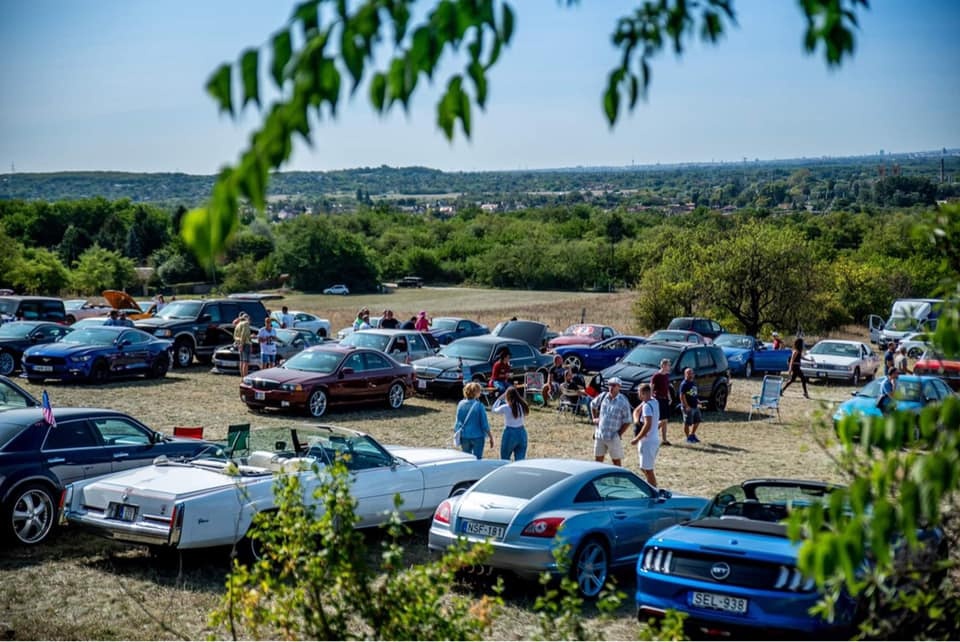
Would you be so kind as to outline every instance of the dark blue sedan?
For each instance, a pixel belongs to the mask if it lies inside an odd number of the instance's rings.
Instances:
[[[783,372],[787,370],[792,349],[782,349],[776,350],[766,345],[754,336],[725,333],[714,338],[714,345],[721,347],[727,359],[731,374],[744,376],[750,378],[755,372]]]
[[[94,326],[73,331],[54,343],[27,348],[22,357],[23,374],[33,383],[41,383],[44,379],[85,380],[96,383],[103,383],[113,376],[140,374],[156,378],[165,377],[171,363],[172,345],[170,341],[159,339],[135,328],[116,326]]]
[[[0,375],[9,375],[19,368],[23,352],[28,348],[36,345],[50,343],[58,340],[63,336],[71,331],[71,327],[55,323],[42,321],[19,321],[0,324]]]
[[[453,317],[437,317],[432,319],[431,324],[430,331],[440,344],[445,345],[453,341],[461,338],[484,335],[491,333],[488,327],[468,319]]]
[[[564,366],[568,368],[578,368],[580,372],[598,372],[614,364],[635,347],[646,342],[646,338],[641,336],[619,335],[588,345],[574,345],[557,347],[554,352],[562,357]]]

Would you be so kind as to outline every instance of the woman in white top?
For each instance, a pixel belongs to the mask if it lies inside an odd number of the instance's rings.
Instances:
[[[505,420],[505,427],[501,442],[500,459],[510,460],[512,454],[515,461],[519,461],[525,458],[527,447],[527,435],[524,425],[524,420],[529,408],[523,396],[511,385],[493,404],[492,412],[502,414]]]

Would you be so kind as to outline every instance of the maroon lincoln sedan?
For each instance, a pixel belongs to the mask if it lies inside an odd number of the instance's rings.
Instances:
[[[313,417],[321,417],[332,404],[357,404],[372,401],[386,401],[391,408],[398,409],[413,392],[414,375],[412,366],[399,363],[386,354],[377,350],[338,345],[320,345],[309,348],[290,358],[281,366],[259,371],[244,378],[240,386],[240,398],[250,409],[277,408],[291,408],[304,410]]]

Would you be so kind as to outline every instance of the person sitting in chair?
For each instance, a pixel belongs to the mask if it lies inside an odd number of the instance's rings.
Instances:
[[[562,364],[562,357],[559,355],[555,355],[553,365],[548,372],[547,380],[542,389],[542,394],[545,401],[556,399],[560,392],[560,388],[565,379],[565,374],[566,370]]]
[[[563,383],[560,386],[560,393],[564,401],[572,405],[575,413],[579,412],[581,408],[585,409],[589,414],[589,405],[591,398],[586,392],[586,385],[584,380],[577,368],[571,368],[566,370]]]

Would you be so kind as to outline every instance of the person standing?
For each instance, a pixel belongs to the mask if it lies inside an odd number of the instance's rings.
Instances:
[[[652,386],[646,383],[641,385],[638,392],[640,403],[633,411],[635,430],[635,435],[630,444],[637,445],[640,468],[648,483],[654,487],[658,486],[654,470],[656,457],[660,446],[660,439],[658,427],[659,421],[659,404],[657,400],[652,398]]]
[[[469,382],[463,388],[463,398],[458,405],[454,430],[460,432],[460,446],[463,451],[473,454],[479,459],[483,458],[485,438],[489,438],[491,448],[495,445],[484,405],[480,402],[481,386],[476,382]]]
[[[103,325],[108,326],[117,326],[122,325],[119,323],[118,312],[116,309],[112,309],[108,314],[108,318]]]
[[[909,374],[908,363],[908,356],[906,347],[900,346],[894,358],[894,368],[900,373],[905,373]]]
[[[784,345],[778,332],[774,331],[772,334],[772,350],[778,350],[783,349]]]
[[[364,323],[364,317],[369,315],[369,311],[367,307],[362,307],[358,312],[357,316],[354,321],[352,326],[354,331],[359,330]]]
[[[509,349],[503,348],[499,354],[497,361],[493,364],[491,378],[489,383],[491,387],[495,388],[500,395],[504,394],[510,386],[510,379],[511,369]]]
[[[276,330],[272,326],[272,319],[269,317],[265,317],[264,325],[257,334],[260,353],[261,369],[269,368],[276,365],[277,345],[276,346],[277,336]]]
[[[294,320],[293,316],[289,312],[288,308],[285,304],[282,308],[280,316],[280,327],[286,329],[290,329],[294,327]]]
[[[807,380],[801,369],[801,363],[803,355],[804,345],[802,337],[797,337],[794,342],[793,348],[788,365],[788,369],[791,375],[789,381],[781,388],[781,395],[798,377],[802,385],[804,398],[809,399],[807,388]]]
[[[389,309],[385,309],[380,324],[380,328],[391,329],[395,329],[399,327],[399,321],[395,317],[393,311]]]
[[[886,377],[881,384],[879,398],[878,396],[877,406],[882,412],[886,412],[893,401],[894,394],[896,391],[897,382],[900,374],[896,368],[890,368],[886,374]]]
[[[246,312],[241,312],[237,318],[233,321],[234,329],[234,344],[237,348],[238,354],[240,373],[241,378],[246,377],[249,371],[249,363],[251,351],[251,330],[249,316]]]
[[[667,428],[668,420],[671,410],[671,393],[669,376],[670,374],[671,363],[669,359],[665,358],[660,361],[660,368],[651,378],[652,396],[658,406],[658,427],[660,434],[660,443],[665,446],[671,446],[671,442],[667,438]]]
[[[160,312],[166,304],[163,293],[158,293],[155,298],[155,314]]]
[[[886,349],[884,355],[884,374],[886,375],[889,371],[895,367],[895,357],[897,345],[893,340],[889,340],[886,345]]]
[[[617,377],[612,377],[606,381],[609,390],[597,396],[591,403],[591,413],[596,426],[594,438],[594,453],[596,462],[603,462],[606,454],[609,453],[613,464],[621,467],[623,455],[622,435],[631,425],[631,416],[632,410],[629,402],[620,392],[622,385],[622,380]]]
[[[683,411],[684,421],[684,429],[687,443],[699,443],[700,441],[696,434],[702,420],[701,412],[699,406],[699,400],[698,389],[694,377],[694,370],[691,368],[686,368],[684,372],[684,379],[679,388],[679,394]]]
[[[415,323],[415,330],[423,332],[428,332],[430,326],[426,311],[422,310],[418,314]]]
[[[501,440],[500,459],[510,460],[512,455],[515,462],[525,459],[528,444],[524,421],[526,415],[529,410],[529,406],[515,387],[511,386],[494,402],[491,411],[504,416],[505,426]]]
[[[408,320],[403,322],[400,326],[400,329],[409,330],[416,330],[416,317],[412,316]]]
[[[120,310],[116,325],[120,326],[129,327],[135,327],[133,322],[127,316],[127,312]]]

